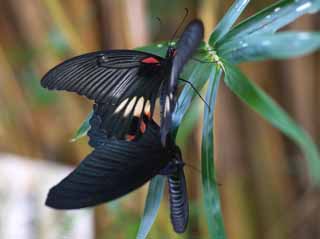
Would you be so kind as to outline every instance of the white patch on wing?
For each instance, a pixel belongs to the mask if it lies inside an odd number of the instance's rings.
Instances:
[[[114,112],[114,113],[118,113],[119,112],[124,108],[127,103],[129,99],[130,98],[127,98],[121,102]]]
[[[148,99],[145,104],[144,111],[144,112],[146,115],[150,114],[151,107],[150,102]]]
[[[170,100],[169,96],[166,96],[165,102],[164,117],[166,117],[167,113],[170,112]]]
[[[132,115],[139,117],[140,117],[141,113],[143,109],[144,101],[144,97],[140,97],[139,100],[138,100],[134,110],[134,114]]]
[[[133,97],[129,103],[126,108],[123,116],[125,117],[129,115],[131,112],[135,104],[136,100],[137,97],[135,97],[137,96]]]

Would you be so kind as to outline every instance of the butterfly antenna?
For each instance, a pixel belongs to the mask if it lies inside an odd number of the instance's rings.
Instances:
[[[196,93],[204,103],[205,103],[209,110],[210,113],[211,111],[211,109],[209,105],[205,100],[200,94],[198,91],[191,82],[188,81],[183,79],[178,79],[181,81],[189,84]]]
[[[190,164],[185,162],[185,164],[188,168],[189,166],[191,170],[192,169],[198,173],[202,174],[201,173],[201,170],[194,166]]]
[[[185,8],[185,14],[181,22],[174,33],[169,42],[169,44],[171,43],[176,36],[176,35],[182,26],[186,19],[189,13],[189,12],[188,8]]]
[[[191,169],[192,169],[198,173],[200,173],[201,175],[202,171],[201,170],[194,166],[186,162],[184,162],[187,167]],[[220,183],[216,181],[215,182],[218,186],[222,186],[222,183]]]

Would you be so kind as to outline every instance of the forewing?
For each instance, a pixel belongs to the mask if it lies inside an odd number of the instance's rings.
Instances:
[[[175,108],[176,100],[176,94],[179,76],[184,66],[188,61],[196,50],[199,45],[203,39],[204,31],[203,23],[199,20],[194,20],[190,23],[189,23],[178,42],[175,57],[174,55],[172,66],[169,83],[162,89],[163,99],[163,104],[161,105],[163,114],[162,113],[161,128],[161,139],[164,146],[166,142],[167,135],[171,127],[172,115]]]
[[[204,30],[203,23],[199,20],[193,20],[193,21],[189,23],[185,30],[182,34],[177,44],[176,53],[174,58],[173,61],[170,79],[170,88],[175,88],[177,84],[177,80],[184,66],[188,61],[194,53],[199,46],[203,38],[204,34]]]
[[[122,140],[113,140],[106,138],[104,134],[94,125],[97,118],[93,117],[93,127],[90,134],[90,145],[95,147],[94,151],[85,158],[73,172],[50,190],[47,198],[46,205],[58,209],[74,209],[92,206],[118,198],[136,189],[141,186],[154,176],[168,163],[169,157],[161,145],[159,132],[159,128],[153,121],[140,139],[136,141],[130,142]]]
[[[103,119],[104,125],[109,126],[109,134],[119,139],[123,139],[127,133],[130,124],[134,116],[140,117],[144,112],[152,118],[155,103],[163,78],[161,75],[161,58],[155,55],[138,51],[120,50],[113,50],[111,51],[102,51],[81,55],[70,59],[62,63],[51,70],[45,75],[41,81],[42,86],[51,90],[64,90],[74,92],[87,97],[95,101],[98,106],[100,114]]]

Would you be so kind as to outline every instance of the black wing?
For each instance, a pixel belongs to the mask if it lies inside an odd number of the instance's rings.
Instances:
[[[177,44],[176,54],[173,59],[171,73],[169,82],[164,87],[162,90],[164,94],[163,104],[161,104],[162,109],[161,132],[161,140],[164,146],[165,145],[167,136],[171,126],[172,114],[174,110],[176,102],[176,95],[177,87],[179,76],[184,66],[188,61],[196,50],[199,45],[203,39],[204,31],[203,23],[199,20],[194,20],[189,23],[179,40]]]
[[[108,134],[120,139],[124,138],[131,122],[134,116],[140,117],[144,112],[152,118],[155,102],[163,79],[160,65],[162,58],[151,54],[138,51],[122,50],[112,50],[110,51],[99,51],[78,56],[70,59],[58,65],[51,70],[42,78],[41,83],[42,86],[51,90],[64,90],[74,92],[87,97],[95,101],[99,106],[104,126],[108,125],[109,130]],[[112,126],[117,123],[116,127]]]
[[[141,186],[158,173],[169,161],[170,157],[163,148],[160,141],[159,126],[151,122],[145,132],[139,140],[130,142],[123,140],[108,139],[100,128],[101,118],[95,113],[90,121],[91,127],[89,133],[90,139],[89,144],[95,148],[93,152],[88,155],[73,172],[50,190],[46,201],[46,205],[57,209],[74,209],[92,206],[112,200],[122,196],[132,191]]]

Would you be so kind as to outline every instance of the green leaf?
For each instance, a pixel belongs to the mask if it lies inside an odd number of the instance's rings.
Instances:
[[[87,133],[90,129],[90,125],[89,122],[93,114],[93,112],[92,110],[83,122],[80,127],[76,132],[75,134],[70,141],[73,142],[74,142],[83,137],[87,135]]]
[[[135,50],[137,50],[157,55],[161,57],[165,57],[169,44],[167,41],[163,41],[165,42],[160,42],[156,44],[151,44],[146,46],[135,48]],[[175,44],[174,40],[171,44]]]
[[[236,0],[223,17],[219,22],[209,39],[209,44],[212,46],[226,34],[230,29],[234,23],[238,18],[241,14],[247,5],[250,1],[251,0]]]
[[[161,175],[157,175],[151,180],[145,204],[144,212],[141,221],[137,235],[136,239],[142,239],[146,238],[155,220],[163,195],[166,177]]]
[[[253,82],[249,81],[243,73],[235,66],[224,61],[225,72],[225,76],[224,80],[227,86],[238,96],[254,110],[258,113],[275,127],[282,131],[286,135],[298,144],[306,156],[309,173],[312,180],[315,184],[320,184],[320,159],[317,147],[308,134],[295,123],[272,99],[257,86]]]
[[[205,98],[212,108],[212,113],[206,107],[204,111],[204,116],[202,138],[201,164],[202,174],[202,180],[204,200],[205,207],[205,211],[207,219],[210,238],[219,239],[225,239],[226,235],[224,227],[219,194],[218,187],[216,183],[215,177],[214,154],[214,140],[213,136],[214,120],[214,111],[218,87],[221,75],[221,71],[220,69],[213,72],[210,79],[207,93]]]
[[[269,33],[273,33],[282,27],[292,22],[299,17],[305,14],[309,13],[313,13],[317,12],[320,8],[320,0],[282,0],[266,8],[249,18],[245,20],[239,24],[228,33],[217,44],[218,48],[219,47],[231,41],[238,42],[246,38],[255,34]]]
[[[185,68],[182,74],[182,78],[192,83],[195,88],[199,90],[204,86],[213,70],[214,70],[214,64],[207,64],[191,61]],[[183,118],[190,107],[190,105],[194,97],[197,96],[195,92],[189,84],[186,84],[183,89],[178,99],[174,114],[173,113],[172,126],[172,132],[176,133],[179,126]]]
[[[201,100],[195,98],[192,102],[188,110],[184,116],[182,122],[180,123],[179,130],[176,137],[176,143],[181,147],[186,146],[187,141],[186,140],[190,135],[195,126],[199,119],[200,113],[202,108],[199,105],[203,103],[199,101]]]
[[[247,38],[242,41],[238,42],[230,42],[229,44],[225,44],[218,50],[219,54],[222,58],[227,59],[233,62],[254,61],[270,59],[284,59],[298,56],[306,54],[316,50],[320,48],[320,33],[296,32],[283,32],[283,33],[255,35],[251,37]]]

